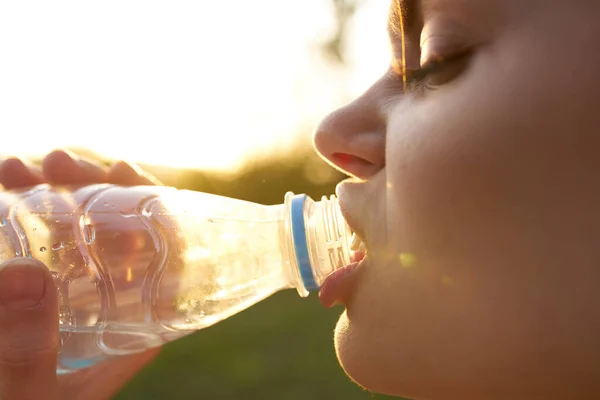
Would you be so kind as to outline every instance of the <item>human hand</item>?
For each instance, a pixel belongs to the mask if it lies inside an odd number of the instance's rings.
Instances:
[[[56,376],[56,364],[59,334],[58,329],[58,301],[54,284],[48,268],[39,261],[29,258],[15,258],[0,264],[0,397],[4,400],[20,400],[39,399],[60,400],[72,399],[99,400],[110,399],[126,383],[158,354],[159,349],[153,349],[137,354],[106,361],[93,367],[65,375]],[[57,185],[73,184],[113,183],[123,185],[144,185],[161,184],[155,178],[124,162],[118,162],[107,168],[64,151],[58,150],[45,157],[40,168],[16,158],[9,158],[0,165],[0,183],[7,189],[15,189],[45,183]]]

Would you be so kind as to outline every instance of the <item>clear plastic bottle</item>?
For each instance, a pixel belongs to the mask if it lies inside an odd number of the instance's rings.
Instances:
[[[27,190],[0,192],[0,262],[18,256],[34,257],[46,263],[54,276],[60,303],[60,346],[57,372],[64,373],[92,365],[108,357],[130,354],[171,341],[216,323],[243,310],[280,290],[295,288],[303,298],[317,289],[328,273],[350,263],[351,232],[340,213],[335,196],[316,202],[305,196],[288,193],[281,205],[268,206],[205,193],[154,186],[123,187],[105,184],[73,188],[41,185]]]

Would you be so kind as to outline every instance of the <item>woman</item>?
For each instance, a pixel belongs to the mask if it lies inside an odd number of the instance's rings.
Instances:
[[[600,260],[600,186],[597,182],[600,171],[600,120],[596,115],[600,102],[599,3],[591,0],[426,0],[393,1],[389,26],[394,58],[390,70],[357,100],[327,117],[314,135],[316,150],[334,166],[359,179],[341,184],[338,193],[349,223],[360,233],[368,248],[365,260],[321,298],[326,306],[342,302],[346,308],[337,325],[335,343],[339,359],[350,378],[371,391],[415,398],[527,398],[600,398],[599,302]],[[104,381],[55,385],[56,313],[53,290],[47,290],[41,303],[32,275],[51,285],[46,269],[34,260],[11,260],[0,272],[0,297],[4,300],[0,323],[0,386],[6,399],[41,398],[67,398],[81,389],[80,398],[106,398],[152,357],[153,351],[116,362],[108,371],[121,371],[109,378],[92,370],[88,374]],[[55,183],[108,181],[134,183],[147,179],[125,164],[117,164],[109,172],[56,151],[47,158],[41,173],[13,159],[3,165],[0,181],[7,187],[26,186],[44,181]],[[8,304],[9,287],[19,289],[15,302],[29,311],[16,311]]]

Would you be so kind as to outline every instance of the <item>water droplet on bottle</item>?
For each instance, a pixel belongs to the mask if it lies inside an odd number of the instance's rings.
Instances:
[[[56,251],[64,248],[64,246],[63,242],[57,242],[52,245],[52,250],[54,250]]]
[[[104,202],[104,206],[107,207],[109,207],[109,203],[108,202]]]
[[[90,245],[91,244],[95,241],[96,237],[96,233],[95,228],[92,224],[86,224],[84,227],[84,239],[86,243],[86,244]]]
[[[71,312],[68,306],[64,305],[61,305],[59,309],[59,322],[62,324],[69,324],[70,326],[71,320]]]
[[[39,249],[41,253],[42,251],[42,253],[46,251],[48,249],[44,246],[43,246]]]
[[[6,226],[8,222],[6,218],[4,216],[0,215],[0,227],[2,227]]]
[[[21,257],[21,253],[22,255],[21,251],[17,250],[15,253],[16,258],[17,257]]]
[[[127,208],[123,208],[119,209],[119,214],[125,218],[131,218],[136,216],[136,211],[134,208],[130,207],[125,207]]]

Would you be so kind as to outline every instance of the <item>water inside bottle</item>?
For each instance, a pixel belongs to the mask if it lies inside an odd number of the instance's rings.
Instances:
[[[94,364],[108,357],[135,353],[173,340],[209,326],[238,312],[289,285],[282,271],[282,255],[279,247],[281,222],[265,211],[266,207],[249,203],[237,208],[220,198],[166,188],[139,187],[125,189],[108,185],[93,185],[74,191],[45,187],[15,196],[0,192],[0,220],[7,221],[0,226],[0,261],[21,255],[35,257],[46,263],[52,271],[58,292],[60,305],[60,348],[58,372],[67,372]]]

